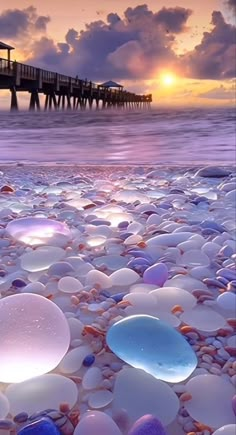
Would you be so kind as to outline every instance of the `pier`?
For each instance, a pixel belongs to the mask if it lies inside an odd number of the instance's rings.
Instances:
[[[0,42],[0,49],[6,49],[8,53],[7,59],[0,58],[0,90],[10,90],[11,95],[10,110],[18,110],[18,92],[29,92],[29,110],[39,110],[42,108],[45,110],[82,110],[93,107],[100,108],[107,108],[111,107],[124,108],[149,108],[152,101],[152,95],[139,95],[127,91],[122,88],[116,89],[93,83],[93,82],[72,77],[55,72],[44,70],[36,67],[10,60],[10,51],[14,48]],[[45,96],[44,103],[44,107],[41,107],[39,93]]]

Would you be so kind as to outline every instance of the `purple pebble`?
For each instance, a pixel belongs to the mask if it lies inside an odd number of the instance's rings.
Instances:
[[[236,417],[236,395],[234,395],[232,399],[232,407],[235,415]]]
[[[168,278],[168,270],[167,266],[163,263],[157,263],[146,269],[144,273],[143,278],[144,283],[157,285],[159,286],[163,286],[163,285],[166,281]]]
[[[136,421],[128,433],[128,435],[167,435],[167,434],[164,428],[159,420],[155,417],[151,415],[144,415]]]

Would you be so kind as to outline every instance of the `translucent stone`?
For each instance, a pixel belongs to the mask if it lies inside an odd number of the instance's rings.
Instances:
[[[173,287],[165,287],[153,290],[149,293],[156,298],[158,311],[164,311],[171,312],[172,308],[176,305],[180,305],[183,309],[183,310],[187,310],[192,308],[196,305],[197,301],[195,297],[190,293],[185,290],[179,288]]]
[[[102,380],[102,374],[101,370],[97,367],[92,367],[88,369],[84,376],[82,381],[82,385],[85,390],[88,390],[97,388],[101,384]]]
[[[136,308],[143,309],[151,310],[155,309],[156,303],[156,299],[152,295],[144,293],[129,293],[123,297],[123,301],[126,301],[130,302],[131,306]]]
[[[235,435],[236,431],[236,424],[231,424],[223,426],[215,431],[212,435]]]
[[[112,196],[112,199],[114,199],[117,201],[123,201],[126,203],[133,203],[136,201],[140,201],[140,203],[149,203],[150,201],[148,197],[148,196],[145,195],[136,190],[125,190],[117,192]]]
[[[211,332],[224,327],[225,325],[225,318],[210,308],[203,305],[199,305],[190,310],[186,310],[183,314],[181,314],[180,318],[184,323],[200,330],[201,331]]]
[[[130,269],[126,268],[122,268],[122,269],[116,271],[111,274],[110,277],[113,286],[128,286],[133,284],[137,282],[140,278],[138,274],[134,271]]]
[[[90,411],[82,416],[82,418],[76,427],[73,435],[96,435],[100,434],[109,435],[122,435],[120,430],[110,416],[103,412],[97,411]]]
[[[158,235],[151,238],[147,241],[147,243],[148,247],[155,246],[165,246],[174,247],[178,245],[180,243],[184,242],[190,238],[193,234],[194,233],[186,232],[179,232],[181,233],[164,234]]]
[[[61,373],[66,374],[70,374],[74,373],[80,369],[82,365],[83,361],[86,356],[92,352],[91,346],[87,345],[83,345],[69,351],[65,356],[61,362],[59,366],[59,369]]]
[[[35,250],[24,254],[20,257],[22,269],[32,272],[42,271],[47,269],[54,263],[60,260],[65,257],[65,252],[62,248],[58,247],[48,246],[44,246],[38,248]]]
[[[180,333],[166,323],[154,317],[146,315],[134,315],[121,320],[111,326],[107,333],[107,343],[111,350],[121,359],[136,368],[140,368],[158,379],[175,383],[186,379],[195,370],[197,363],[197,359],[194,352],[190,346]]]
[[[210,263],[209,257],[200,250],[196,249],[192,249],[187,251],[182,255],[180,263],[184,265],[192,267],[203,266],[208,266]]]
[[[8,399],[0,390],[0,419],[3,419],[8,415],[10,407]]]
[[[70,236],[70,231],[66,224],[46,218],[27,217],[25,218],[16,219],[7,224],[6,230],[11,236],[17,240],[27,244],[32,245],[47,244],[54,235],[61,234],[66,236]]]
[[[71,341],[75,339],[79,339],[81,338],[84,327],[84,324],[78,319],[72,317],[68,319],[68,324],[70,329]]]
[[[54,369],[59,363],[67,351],[70,343],[70,333],[68,324],[64,315],[57,305],[46,298],[39,295],[27,293],[23,293],[6,297],[0,300],[0,318],[1,340],[0,377],[0,382],[21,382],[27,379],[44,374]]]
[[[178,398],[170,386],[163,382],[146,373],[142,370],[131,368],[124,368],[117,375],[113,392],[114,398],[112,404],[113,412],[116,412],[125,409],[129,416],[130,422],[133,423],[145,414],[151,414],[159,419],[162,425],[166,426],[174,420],[179,410],[179,400]]]
[[[194,290],[199,289],[208,291],[208,287],[203,283],[199,280],[191,277],[191,276],[176,275],[174,278],[170,279],[165,282],[164,287],[176,287],[181,288],[190,292]]]
[[[83,289],[83,286],[79,280],[73,277],[69,276],[65,276],[60,279],[58,283],[58,289],[63,292],[68,293],[76,293]]]
[[[93,236],[95,237],[90,237],[86,239],[86,244],[90,247],[98,247],[104,245],[107,239],[106,237],[102,236]]]
[[[217,255],[219,253],[221,246],[216,243],[212,242],[206,242],[202,247],[201,249],[203,253],[205,253],[210,259]]]
[[[93,260],[93,264],[97,267],[101,267],[104,266],[108,269],[112,271],[114,271],[122,268],[126,266],[128,262],[128,259],[122,256],[118,255],[106,255],[108,256],[103,256],[96,258]]]
[[[109,403],[111,403],[113,399],[113,395],[110,391],[102,390],[103,391],[98,391],[90,394],[89,396],[88,403],[89,407],[96,409],[98,409],[106,407]]]
[[[104,273],[97,270],[92,270],[87,273],[85,284],[94,286],[92,285],[98,284],[104,289],[112,287],[112,282],[111,277],[109,277]]]
[[[152,284],[143,283],[139,283],[131,286],[129,290],[131,294],[132,293],[148,293],[152,291],[153,290],[157,289],[157,286]]]
[[[159,420],[151,415],[145,415],[143,416],[137,420],[128,433],[128,435],[167,435],[167,434]]]
[[[213,375],[199,375],[189,380],[186,385],[186,391],[191,394],[192,398],[191,400],[185,402],[185,408],[193,419],[214,428],[218,428],[224,425],[234,423],[235,421],[235,417],[232,406],[232,399],[235,393],[235,388],[229,381],[219,376]]]
[[[121,222],[128,221],[128,222],[132,221],[132,215],[128,213],[122,212],[124,213],[114,213],[108,214],[108,216],[106,218],[111,224],[112,227],[117,227]]]
[[[153,265],[146,269],[143,275],[143,279],[144,283],[153,284],[160,286],[164,286],[163,285],[168,278],[168,270],[167,266],[163,263],[158,263]]]
[[[26,285],[23,290],[24,293],[29,293],[44,294],[45,290],[45,285],[40,282],[34,282]]]
[[[134,245],[140,242],[141,240],[142,242],[142,238],[141,236],[137,234],[134,234],[128,237],[127,238],[124,242],[124,245]]]
[[[71,380],[63,376],[56,374],[47,374],[16,384],[12,384],[8,386],[5,393],[10,403],[10,413],[14,416],[21,412],[26,412],[30,415],[40,410],[49,409],[59,410],[60,403],[67,403],[71,409],[77,401],[78,391],[76,384]]]
[[[217,297],[217,303],[219,306],[220,307],[227,310],[235,310],[236,306],[236,296],[234,293],[228,292],[224,292]]]

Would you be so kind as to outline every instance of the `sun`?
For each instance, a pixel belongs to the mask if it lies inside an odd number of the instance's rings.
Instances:
[[[165,73],[161,75],[161,82],[163,85],[168,87],[173,86],[176,80],[175,76],[173,75],[175,74],[169,73]]]

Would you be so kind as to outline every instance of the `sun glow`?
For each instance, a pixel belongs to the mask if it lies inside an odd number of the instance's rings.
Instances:
[[[174,85],[176,81],[176,76],[175,78],[174,74],[170,73],[165,73],[161,75],[160,80],[161,78],[161,83],[165,86],[169,87]]]

